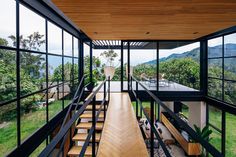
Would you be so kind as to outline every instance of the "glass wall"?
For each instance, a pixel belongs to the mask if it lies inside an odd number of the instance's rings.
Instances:
[[[208,105],[208,121],[209,129],[212,130],[212,134],[210,136],[209,141],[217,150],[221,152],[222,134],[222,111],[212,106]]]
[[[235,105],[236,103],[236,52],[236,33],[232,34],[208,40],[208,96],[212,97],[216,99],[222,100],[228,103]]]
[[[121,61],[120,63],[121,57],[121,53],[120,49],[93,49],[92,66],[93,81],[97,82],[97,84],[104,80],[105,78],[105,73],[110,74],[111,78],[110,77],[111,81],[110,83],[111,92],[117,92],[121,91]],[[111,73],[108,72],[110,71]]]
[[[130,74],[136,78],[137,79],[141,81],[151,90],[156,90],[157,88],[157,43],[155,42],[142,42],[142,47],[138,49],[135,42],[131,42],[130,45]]]
[[[200,43],[198,42],[193,43],[189,42],[160,42],[159,45],[159,76],[158,74],[159,80],[159,90],[162,91],[198,91],[200,88]]]
[[[227,113],[226,114],[226,155],[224,156],[229,157],[235,157],[236,155],[236,131],[235,133],[236,127],[236,115],[231,114]]]
[[[69,104],[73,90],[76,80],[78,84],[79,58],[78,39],[55,24],[48,21],[43,17],[22,5],[19,5],[19,23],[16,23],[16,0],[1,0],[0,11],[1,15],[0,19],[2,23],[0,26],[0,156],[4,156],[16,147],[21,145],[24,141],[61,111],[62,111],[65,106]],[[16,34],[16,27],[19,26],[19,37],[20,49],[16,48],[17,39]],[[17,127],[17,110],[19,111],[20,123],[19,127]],[[21,88],[17,89],[17,84],[19,84]],[[16,136],[18,131],[21,136]],[[43,147],[45,147],[45,141]]]
[[[83,44],[84,52],[84,75],[85,75],[87,76],[85,81],[85,85],[86,84],[90,82],[90,49],[89,42]]]

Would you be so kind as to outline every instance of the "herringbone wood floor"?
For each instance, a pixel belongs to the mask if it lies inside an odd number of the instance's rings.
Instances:
[[[128,93],[111,93],[111,97],[104,126],[100,143],[98,151],[98,157],[147,157],[148,153],[142,136],[135,115],[133,108],[132,108],[130,99]]]

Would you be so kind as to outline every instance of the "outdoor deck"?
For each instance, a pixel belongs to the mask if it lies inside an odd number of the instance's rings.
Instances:
[[[107,111],[107,115],[104,126],[99,147],[98,152],[98,157],[125,157],[140,156],[138,157],[149,156],[139,127],[136,119],[134,111],[132,107],[130,98],[128,93],[111,93],[111,96],[108,109]]]
[[[170,83],[166,85],[161,83],[159,85],[159,91],[197,91],[197,90],[180,84],[173,82]],[[111,92],[120,92],[121,90],[121,82],[119,81],[111,81]],[[157,87],[154,83],[150,84],[144,81],[141,81],[141,83],[142,83],[150,90],[156,90],[157,88]],[[125,80],[123,83],[123,89],[126,90],[127,90],[128,84],[127,80],[126,82]],[[135,90],[136,86],[135,83],[133,81],[133,87]],[[139,90],[143,90],[143,89],[140,85],[138,86]],[[101,92],[103,89],[102,87],[102,89]]]

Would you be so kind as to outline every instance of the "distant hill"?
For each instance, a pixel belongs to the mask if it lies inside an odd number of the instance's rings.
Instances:
[[[196,48],[190,51],[185,52],[181,54],[172,54],[167,57],[164,57],[160,59],[160,63],[161,62],[167,61],[173,59],[187,58],[191,58],[196,61],[199,62],[200,56],[199,58],[200,52],[200,48]],[[208,55],[209,57],[213,57],[222,56],[222,46],[216,46],[214,47],[210,47],[208,50]],[[226,51],[225,52],[225,56],[230,56],[228,55],[234,56],[232,55],[236,56],[236,44],[226,44],[225,47]],[[153,60],[149,61],[142,64],[156,64],[156,60]],[[236,65],[236,61],[232,61],[232,63]],[[214,64],[220,64],[218,63],[214,62],[216,63]]]

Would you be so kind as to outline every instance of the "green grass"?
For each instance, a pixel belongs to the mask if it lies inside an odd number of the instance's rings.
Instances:
[[[142,102],[143,109],[144,108],[151,108],[150,103],[151,102]],[[136,112],[136,102],[132,102],[132,105],[134,109],[135,114]],[[140,107],[139,105],[138,112],[139,114],[138,115],[140,116]],[[142,118],[146,118],[143,112],[142,113],[142,117],[141,115]],[[158,113],[154,114],[156,115],[156,119],[158,115],[157,116]]]
[[[21,115],[21,137],[22,141],[24,140],[32,134],[43,125],[46,124],[46,107],[42,107],[44,108],[37,109],[36,111]],[[17,140],[16,129],[16,120],[15,118],[10,121],[9,121],[7,126],[0,129],[0,157],[4,156],[12,150],[16,145]],[[50,119],[54,117],[56,114],[62,110],[62,101],[59,100],[54,102],[49,105],[49,115]],[[42,143],[38,149],[39,150],[44,146]],[[69,100],[65,100],[65,104],[69,104]],[[34,153],[36,152],[37,154],[37,149]],[[34,154],[31,155],[34,156]]]

